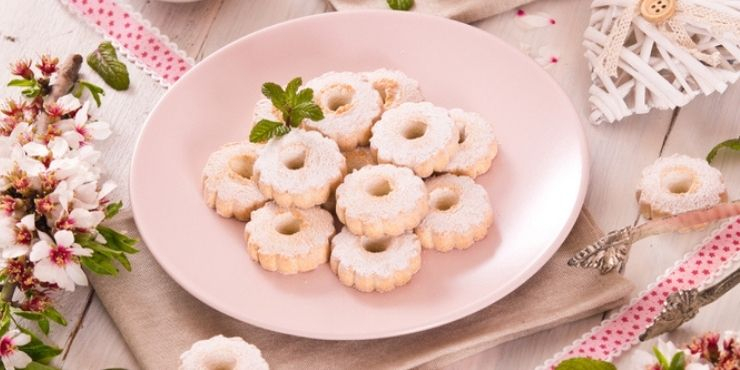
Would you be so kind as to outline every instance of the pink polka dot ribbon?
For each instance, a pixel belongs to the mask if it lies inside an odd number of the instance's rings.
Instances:
[[[128,6],[115,0],[59,0],[98,32],[113,43],[120,53],[164,86],[167,87],[178,80],[194,63],[193,59],[188,56],[140,15]]]
[[[574,357],[586,357],[604,360],[611,360],[639,342],[639,336],[654,320],[659,314],[667,297],[674,292],[710,285],[736,262],[740,261],[740,217],[726,223],[701,243],[629,304],[624,307],[543,364],[537,369],[551,369],[563,360]]]

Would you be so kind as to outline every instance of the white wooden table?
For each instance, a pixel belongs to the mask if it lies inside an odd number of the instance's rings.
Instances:
[[[592,158],[590,189],[585,204],[602,228],[609,230],[635,222],[639,216],[633,192],[641,169],[663,154],[682,153],[702,158],[716,142],[740,135],[740,84],[732,87],[722,96],[699,97],[687,107],[673,111],[655,111],[649,114],[627,119],[617,125],[593,126],[585,122],[589,111],[587,88],[590,83],[581,45],[581,36],[589,17],[589,2],[580,0],[539,1],[526,7],[530,11],[546,11],[558,19],[558,25],[545,30],[523,31],[513,24],[514,14],[510,12],[474,24],[516,46],[525,43],[538,47],[549,43],[560,52],[560,63],[549,71],[570,96],[583,120]],[[192,4],[170,4],[149,0],[128,0],[131,5],[198,61],[228,43],[255,30],[289,19],[332,10],[323,0],[206,0]],[[35,57],[44,52],[64,56],[72,52],[89,53],[100,41],[100,36],[69,13],[55,0],[3,0],[0,6],[0,67],[20,57]],[[51,339],[66,350],[55,364],[68,369],[139,368],[111,320],[91,289],[80,289],[62,298],[58,305],[71,323],[65,328],[54,326]],[[133,142],[147,115],[165,91],[132,65],[132,89],[125,93],[109,92],[100,115],[112,124],[116,133],[105,161],[109,168],[120,169],[111,174],[122,186],[118,195],[126,197],[127,164]],[[453,365],[452,369],[531,369],[572,341],[601,320],[602,314],[594,317],[529,336],[494,348]],[[641,290],[704,237],[705,233],[651,238],[636,245],[624,273]],[[709,330],[740,330],[740,288],[735,290],[702,311],[693,321],[669,336],[675,341],[684,342],[691,336]],[[732,199],[740,196],[740,154],[722,153],[715,163],[723,171]],[[10,74],[4,68],[0,75],[0,81],[7,81]]]

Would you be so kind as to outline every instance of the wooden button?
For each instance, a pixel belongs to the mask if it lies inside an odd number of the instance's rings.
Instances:
[[[643,0],[641,3],[640,10],[642,17],[643,17],[650,22],[655,24],[659,24],[664,22],[674,15],[676,8],[676,0]]]

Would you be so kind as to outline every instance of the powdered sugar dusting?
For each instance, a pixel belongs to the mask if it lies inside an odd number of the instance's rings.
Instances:
[[[184,352],[180,357],[180,365],[179,370],[201,370],[210,368],[216,364],[229,364],[231,370],[268,370],[269,366],[262,356],[260,350],[255,346],[246,342],[240,337],[227,338],[221,335],[217,335],[207,340],[203,340],[195,342],[190,349]]]
[[[331,259],[338,261],[340,265],[352,270],[357,274],[368,276],[390,277],[397,272],[405,270],[411,266],[412,260],[419,257],[421,252],[421,246],[417,237],[413,234],[407,233],[394,237],[390,237],[385,240],[386,249],[381,252],[369,252],[362,246],[375,240],[353,234],[345,228],[332,239],[332,248]]]
[[[643,170],[642,177],[638,186],[640,193],[640,203],[649,205],[655,211],[670,214],[675,214],[716,205],[721,201],[721,196],[726,193],[726,188],[720,171],[710,166],[705,160],[693,158],[683,155],[675,154],[671,156],[658,158],[654,163]]]
[[[418,81],[410,78],[404,73],[400,71],[384,69],[379,69],[374,71],[362,73],[361,76],[371,84],[376,91],[378,91],[382,99],[384,110],[388,110],[396,107],[405,102],[420,102],[424,100]]]
[[[460,142],[458,151],[452,156],[444,171],[448,172],[475,177],[486,172],[490,168],[491,164],[497,153],[497,145],[495,135],[492,127],[483,117],[476,113],[472,113],[457,109],[450,109],[449,114],[455,123],[459,132]]]
[[[458,130],[445,109],[435,106],[427,101],[420,103],[405,103],[396,108],[386,111],[372,129],[371,148],[377,152],[378,161],[382,163],[390,163],[411,168],[420,176],[425,177],[431,175],[434,170],[443,170],[449,161],[450,156],[458,150]]]
[[[261,208],[251,213],[251,221],[245,225],[245,233],[248,237],[248,243],[256,246],[261,254],[274,254],[286,256],[296,256],[305,255],[315,248],[326,248],[329,244],[329,240],[334,233],[333,218],[330,213],[319,207],[315,207],[307,209],[292,209],[282,208],[272,201]],[[295,222],[298,227],[295,231],[289,235],[279,232],[286,222]]]
[[[427,211],[427,193],[422,179],[414,175],[410,169],[386,164],[367,166],[346,176],[343,183],[336,190],[337,206],[344,212],[346,217],[358,219],[369,222],[389,222],[402,223],[404,219],[409,217],[418,218],[417,225],[423,215],[418,216],[420,210]],[[386,196],[375,196],[369,193],[367,188],[373,180],[377,181],[380,179],[387,180],[391,190]]]
[[[328,189],[333,187],[342,177],[346,171],[346,162],[335,142],[322,136],[317,132],[310,132],[294,128],[290,133],[278,138],[273,139],[262,149],[259,157],[253,166],[260,184],[293,197],[303,197],[310,193],[328,193]],[[323,199],[318,205],[327,199]]]
[[[319,121],[304,120],[303,124],[307,129],[316,130],[335,140],[342,150],[349,150],[359,145],[366,145],[370,137],[370,129],[381,113],[381,98],[377,91],[357,74],[349,72],[329,72],[307,82],[306,87],[314,90],[314,102],[321,107],[325,118]]]

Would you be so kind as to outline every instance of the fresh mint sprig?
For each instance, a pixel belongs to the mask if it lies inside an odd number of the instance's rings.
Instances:
[[[112,88],[119,91],[127,90],[130,84],[129,75],[126,65],[118,59],[115,49],[110,41],[106,41],[101,43],[96,50],[90,53],[87,57],[87,64]]]
[[[413,7],[414,3],[414,0],[387,0],[387,2],[390,8],[396,10],[400,10],[405,11],[409,10]]]
[[[617,370],[616,366],[609,362],[589,358],[580,357],[568,359],[562,362],[555,367],[555,370]]]
[[[313,90],[309,88],[298,90],[302,84],[302,80],[299,76],[289,82],[284,90],[279,84],[271,82],[267,82],[262,85],[262,94],[270,100],[272,104],[281,114],[283,122],[263,119],[256,123],[252,129],[249,138],[251,142],[260,143],[265,142],[274,137],[282,136],[288,133],[291,129],[299,126],[304,119],[309,119],[313,121],[318,121],[324,118],[321,108],[313,102]]]

